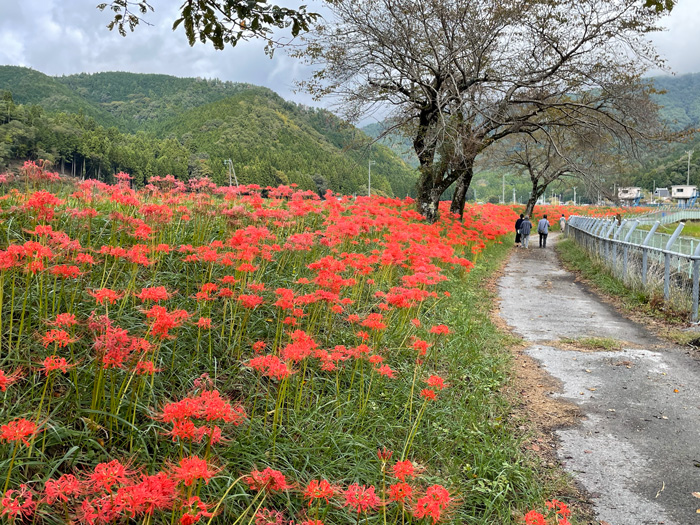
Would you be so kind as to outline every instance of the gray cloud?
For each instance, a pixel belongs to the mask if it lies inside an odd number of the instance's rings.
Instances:
[[[21,2],[0,2],[0,64],[27,66],[50,75],[72,74],[81,72],[120,71],[169,74],[182,77],[195,76],[250,83],[269,87],[285,98],[311,104],[310,96],[294,93],[294,80],[303,78],[308,72],[298,61],[279,51],[271,60],[264,53],[264,43],[257,41],[240,43],[237,47],[218,52],[208,45],[189,46],[181,29],[171,30],[180,2],[153,2],[157,11],[146,16],[150,25],[141,24],[134,32],[122,37],[115,31],[110,32],[105,28],[111,14],[95,9],[98,0],[25,0]]]
[[[257,41],[242,43],[235,48],[218,51],[207,45],[189,46],[181,29],[171,30],[180,1],[153,2],[157,11],[148,15],[150,26],[142,25],[125,38],[106,29],[111,14],[98,11],[95,7],[99,0],[26,0],[15,2],[2,0],[0,4],[0,64],[23,65],[51,75],[73,74],[81,72],[124,71],[205,77],[268,86],[285,98],[308,104],[318,105],[308,95],[294,93],[294,81],[304,79],[310,70],[283,52],[276,53],[273,59],[267,58],[263,51],[264,43]],[[668,31],[654,36],[652,40],[673,71],[679,73],[700,72],[700,33],[696,30],[700,19],[700,2],[696,0],[680,0],[673,12],[665,21]],[[306,2],[312,11],[324,12],[321,0]],[[291,7],[299,0],[282,0]]]

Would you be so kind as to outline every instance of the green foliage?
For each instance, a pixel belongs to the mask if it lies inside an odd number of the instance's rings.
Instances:
[[[82,74],[53,78],[27,68],[0,67],[0,129],[0,161],[46,158],[72,174],[110,180],[112,174],[123,171],[132,175],[139,186],[153,176],[171,174],[179,178],[210,176],[219,184],[228,183],[228,170],[223,161],[231,158],[239,182],[267,185],[292,184],[322,193],[327,189],[346,194],[366,194],[369,156],[372,161],[372,192],[384,195],[402,197],[415,195],[416,172],[385,146],[375,145],[369,148],[369,140],[363,133],[326,110],[310,108],[285,101],[269,89],[246,84],[192,78],[124,73]]]

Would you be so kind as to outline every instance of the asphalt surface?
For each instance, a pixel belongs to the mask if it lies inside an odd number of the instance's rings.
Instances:
[[[547,249],[532,246],[527,250],[518,248],[511,258],[499,283],[502,316],[515,332],[531,344],[527,352],[561,383],[561,392],[551,394],[577,403],[585,417],[581,424],[556,431],[561,444],[557,454],[564,467],[589,494],[599,520],[615,525],[681,525],[700,524],[700,500],[693,497],[691,492],[700,491],[700,364],[683,349],[658,340],[643,327],[625,318],[592,294],[560,265],[552,247],[559,234],[550,234]],[[563,349],[557,345],[560,338],[607,338],[625,342],[622,351],[581,352]]]

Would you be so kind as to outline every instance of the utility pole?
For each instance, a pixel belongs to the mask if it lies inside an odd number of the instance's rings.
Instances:
[[[694,152],[693,150],[688,150],[690,151],[687,151],[688,158],[687,177],[686,185],[689,185],[690,168],[690,164],[691,158]]]
[[[368,163],[368,196],[371,196],[371,165],[376,163],[374,162],[376,161],[369,160]]]
[[[576,203],[576,187],[573,187],[574,194],[573,198],[574,204],[575,207]]]
[[[503,173],[502,176],[502,196],[501,203],[504,204],[505,204],[505,173]]]
[[[514,186],[513,189],[513,204],[515,204],[517,203],[516,196],[516,190]]]
[[[233,165],[232,161],[230,158],[223,161],[224,165],[228,165],[229,184],[229,188],[232,184],[232,175],[236,185],[238,188],[239,186],[235,172],[235,169]]]

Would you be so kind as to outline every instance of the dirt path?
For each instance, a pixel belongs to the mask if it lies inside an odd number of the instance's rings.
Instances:
[[[577,404],[583,415],[582,423],[555,431],[559,441],[558,456],[565,468],[590,495],[599,520],[615,525],[686,525],[700,523],[697,512],[700,502],[690,494],[700,489],[700,363],[681,349],[658,340],[643,327],[623,317],[574,280],[574,276],[561,267],[552,246],[539,250],[536,237],[529,250],[520,249],[512,256],[499,283],[502,318],[531,345],[526,352],[540,363],[545,370],[560,382],[560,392],[551,394]],[[572,350],[571,339],[603,338],[619,340],[621,351]],[[551,234],[549,244],[557,242],[557,234]],[[563,338],[569,339],[568,344],[560,343]]]

